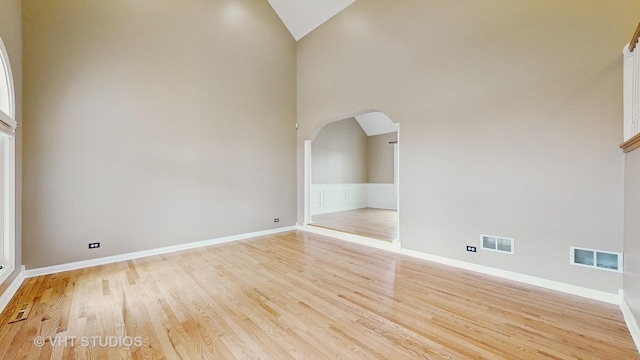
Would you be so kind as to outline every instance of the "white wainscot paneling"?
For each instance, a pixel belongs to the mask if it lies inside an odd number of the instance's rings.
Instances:
[[[320,191],[311,191],[310,196],[310,204],[312,212],[322,208],[322,192]]]
[[[384,209],[397,210],[397,202],[396,189],[394,184],[382,184],[365,183],[361,184],[312,184],[310,193],[311,215],[330,213],[351,210],[370,207]]]
[[[311,184],[311,211],[312,215],[352,210],[367,207],[367,199],[368,197],[367,184]]]
[[[343,207],[347,204],[348,190],[324,190],[323,193],[323,199],[324,207],[330,208],[334,208]]]
[[[373,208],[393,210],[397,210],[397,193],[396,188],[394,184],[370,183],[368,186],[368,196],[367,201],[368,207]]]
[[[348,201],[349,205],[355,205],[366,204],[368,200],[368,192],[366,187],[360,187],[352,189],[348,192]],[[366,184],[360,184],[363,185],[368,185]]]

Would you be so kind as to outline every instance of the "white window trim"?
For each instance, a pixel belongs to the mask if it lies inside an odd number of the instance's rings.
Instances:
[[[11,126],[15,129],[16,125],[15,116],[15,87],[13,79],[11,67],[8,54],[5,47],[4,43],[0,37],[0,57],[5,60],[1,62],[4,66],[4,70],[7,75],[7,84],[9,88],[8,94],[9,98],[9,113],[5,114],[1,109],[0,112],[0,116],[6,117],[7,122],[6,123]]]
[[[6,136],[2,146],[4,146],[4,163],[6,167],[2,174],[5,177],[3,183],[4,188],[2,190],[5,195],[5,201],[0,204],[3,208],[4,222],[2,238],[0,244],[3,248],[3,257],[0,261],[4,266],[0,271],[0,284],[3,284],[11,275],[16,268],[16,264],[15,253],[16,249],[15,238],[15,137],[12,130],[11,134],[0,134],[0,136]],[[6,48],[0,37],[0,56],[3,60],[4,69],[7,76],[7,84],[9,88],[8,94],[9,98],[9,115],[0,109],[0,119],[14,130],[18,124],[15,120],[15,89],[12,72],[8,55]]]
[[[6,201],[0,205],[4,207],[3,212],[5,225],[3,228],[3,243],[4,249],[3,254],[5,258],[1,260],[4,264],[4,268],[0,270],[0,285],[12,274],[15,269],[15,140],[14,136],[6,136],[4,143],[4,161],[6,168],[4,174],[5,178],[3,191],[6,196]]]

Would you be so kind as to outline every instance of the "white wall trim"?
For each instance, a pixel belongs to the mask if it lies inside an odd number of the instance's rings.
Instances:
[[[399,243],[395,244],[387,243],[367,238],[311,226],[298,227],[300,230],[336,238],[342,240],[348,241],[375,248],[413,257],[462,269],[493,276],[526,284],[540,287],[616,305],[621,305],[621,295],[587,288],[532,276],[499,269],[448,258],[408,249],[399,247]]]
[[[620,308],[623,315],[625,321],[636,346],[636,347],[640,353],[640,326],[638,320],[634,316],[629,306],[624,297],[624,293],[621,289],[621,301]]]
[[[310,214],[315,215],[332,213],[365,208],[373,208],[380,209],[397,210],[397,196],[395,184],[369,183],[337,183],[335,184],[310,184],[309,198]]]
[[[189,243],[147,250],[117,255],[87,260],[26,270],[23,275],[28,278],[38,276],[85,268],[151,256],[169,253],[212,245],[226,243],[256,237],[265,236],[278,233],[296,230],[296,226],[291,226],[243,234]]]
[[[564,283],[537,277],[518,273],[476,264],[466,262],[407,249],[400,249],[399,253],[410,256],[466,270],[493,276],[526,284],[540,287],[586,298],[617,305],[620,305],[621,301],[620,295]]]
[[[368,194],[367,199],[367,207],[371,208],[393,210],[398,210],[397,186],[393,183],[367,183],[367,190]]]
[[[315,215],[367,208],[368,194],[367,184],[363,183],[341,183],[339,184],[311,184],[310,197],[311,215]]]
[[[0,296],[0,313],[4,310],[18,290],[20,286],[21,286],[25,279],[25,273],[24,266],[21,266],[19,273],[16,277]]]

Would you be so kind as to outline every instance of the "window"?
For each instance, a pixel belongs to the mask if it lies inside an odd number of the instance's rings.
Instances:
[[[8,116],[11,112],[10,99],[9,82],[7,78],[7,72],[5,66],[5,61],[0,56],[0,111],[4,112]]]
[[[8,55],[4,44],[0,37],[0,284],[5,281],[15,268],[15,138],[14,133],[16,128],[14,87]]]

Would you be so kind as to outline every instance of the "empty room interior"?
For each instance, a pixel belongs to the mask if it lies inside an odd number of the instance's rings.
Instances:
[[[134,359],[373,359],[640,359],[640,46],[640,3],[636,0],[459,0],[215,0],[154,1],[0,0],[0,359]]]

